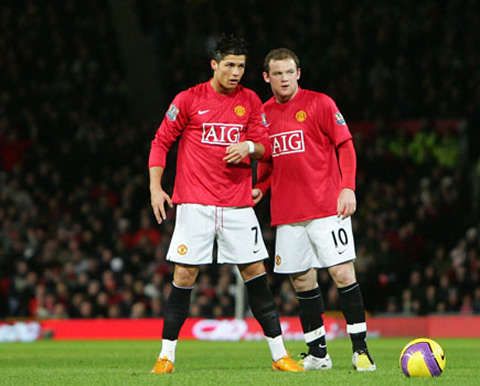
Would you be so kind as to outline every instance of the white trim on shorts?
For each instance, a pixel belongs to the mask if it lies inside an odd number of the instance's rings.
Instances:
[[[276,233],[276,251],[274,267],[274,272],[288,274],[303,272],[313,268],[327,268],[350,261],[354,261],[356,257],[354,240],[351,221],[350,217],[343,219],[336,216],[332,216],[324,218],[316,219],[297,223],[278,225]]]
[[[213,255],[214,240],[217,240],[217,264],[246,264],[268,259],[268,253],[263,238],[259,222],[252,207],[223,207],[195,204],[178,204],[176,210],[176,222],[166,259],[173,262],[189,265],[197,265],[212,264],[214,260]]]

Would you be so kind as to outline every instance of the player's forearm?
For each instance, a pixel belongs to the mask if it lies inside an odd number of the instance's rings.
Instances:
[[[149,156],[148,166],[151,167],[158,166],[165,167],[167,154],[172,144],[176,138],[176,132],[169,131],[163,127],[163,123],[157,131],[153,140],[151,144]]]
[[[259,162],[257,168],[257,181],[255,187],[256,188],[261,190],[264,196],[266,193],[270,188],[271,184],[272,164],[269,162]]]
[[[251,157],[255,159],[255,160],[266,161],[270,159],[272,153],[272,149],[270,141],[267,135],[265,138],[261,138],[254,141],[255,146],[255,150]]]
[[[339,163],[342,176],[342,188],[347,188],[355,191],[356,183],[355,185],[356,167],[356,155],[353,143],[354,142],[350,139],[341,144],[337,149],[338,151]]]
[[[150,185],[150,190],[151,192],[159,190],[162,190],[162,187],[161,182],[164,170],[164,168],[160,166],[149,167]]]
[[[258,160],[262,159],[265,153],[265,148],[263,144],[261,143],[253,143],[254,145],[254,151],[255,152],[251,153],[251,157],[256,160]]]

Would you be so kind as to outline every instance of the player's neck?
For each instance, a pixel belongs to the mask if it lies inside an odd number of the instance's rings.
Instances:
[[[210,82],[210,84],[212,88],[216,93],[224,95],[228,95],[232,94],[236,87],[234,88],[227,88],[222,86],[221,83],[212,78]]]
[[[299,90],[298,86],[293,92],[292,94],[286,95],[275,94],[275,99],[277,103],[282,104],[288,103],[290,101],[296,96]]]

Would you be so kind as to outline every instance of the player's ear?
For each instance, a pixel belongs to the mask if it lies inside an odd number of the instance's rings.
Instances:
[[[263,76],[264,80],[266,83],[270,83],[270,80],[268,74],[265,72],[263,72]]]
[[[301,70],[299,67],[297,70],[297,80],[299,80],[301,76]]]
[[[218,66],[218,64],[216,60],[212,59],[211,58],[211,62],[210,62],[212,70],[215,71],[216,71],[216,70]]]

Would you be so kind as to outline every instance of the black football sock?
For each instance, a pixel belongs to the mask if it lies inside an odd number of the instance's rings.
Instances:
[[[309,349],[308,354],[322,358],[326,356],[326,344],[324,323],[323,320],[324,306],[320,288],[318,287],[314,289],[306,291],[297,292],[297,296],[299,303],[299,313],[306,344],[308,345]]]
[[[367,348],[366,342],[367,328],[363,300],[360,288],[358,283],[354,283],[346,287],[338,288],[341,308],[347,323],[347,331],[350,335],[352,343],[353,351],[363,350]]]
[[[188,315],[190,303],[192,288],[186,288],[176,287],[172,282],[172,289],[165,308],[164,317],[164,324],[162,336],[163,339],[173,340],[177,340],[179,335],[180,330],[184,323]]]
[[[267,283],[266,277],[266,273],[245,282],[246,285],[249,302],[250,307],[254,316],[260,324],[266,337],[274,338],[282,334],[278,312],[272,295]]]

